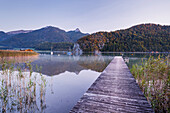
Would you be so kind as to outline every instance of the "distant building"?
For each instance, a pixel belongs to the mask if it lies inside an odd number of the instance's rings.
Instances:
[[[20,49],[20,51],[26,51],[33,52],[33,50],[31,49],[24,49],[26,50]]]
[[[24,50],[27,51],[33,52],[33,50],[29,49]]]

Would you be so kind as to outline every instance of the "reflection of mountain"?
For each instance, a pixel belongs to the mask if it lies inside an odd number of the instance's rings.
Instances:
[[[47,76],[45,77],[47,81],[46,90],[46,96],[47,100],[46,101],[46,105],[48,106],[45,111],[45,112],[50,113],[69,113],[69,112],[81,97],[87,90],[91,85],[97,78],[100,74],[101,73],[90,70],[82,70],[78,73],[80,74],[77,74],[73,72],[69,72],[67,71],[51,77],[52,76]]]
[[[76,61],[74,61],[73,57],[64,56],[60,57],[56,56],[44,55],[45,56],[40,56],[40,59],[36,60],[38,61],[33,62],[34,67],[36,63],[38,66],[42,66],[42,73],[48,75],[56,75],[64,72],[67,71],[79,73],[80,71],[84,69],[84,68],[77,64]],[[36,71],[35,69],[34,71]]]
[[[94,70],[100,72],[102,72],[108,64],[111,61],[112,57],[110,57],[110,61],[108,57],[107,58],[102,56],[74,56],[76,57],[60,56],[60,57],[53,55],[55,56],[45,55],[40,55],[38,60],[34,61],[32,64],[35,66],[36,63],[38,66],[42,66],[42,73],[48,75],[56,75],[63,72],[68,71],[78,73],[82,70],[85,69],[89,69]],[[34,71],[36,71],[35,69]]]

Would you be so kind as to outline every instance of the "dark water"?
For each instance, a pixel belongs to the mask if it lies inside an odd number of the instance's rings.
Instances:
[[[20,57],[13,57],[3,58],[9,61],[14,59],[18,63],[24,65],[24,62],[28,62],[30,61],[33,66],[33,72],[32,81],[36,84],[32,88],[28,90],[23,88],[28,81],[29,84],[29,74],[27,71],[24,75],[28,74],[28,77],[18,79],[14,77],[18,72],[14,72],[12,86],[7,84],[6,83],[7,89],[5,90],[9,90],[7,96],[9,98],[7,102],[3,101],[1,97],[0,101],[1,103],[0,108],[1,113],[5,107],[9,113],[9,108],[12,109],[12,112],[40,112],[55,113],[53,112],[61,113],[65,113],[69,112],[71,108],[72,108],[85,92],[97,78],[115,56],[123,56],[127,63],[130,68],[134,64],[141,64],[142,59],[146,59],[151,56],[158,57],[156,56],[161,55],[164,57],[168,56],[168,54],[151,54],[147,53],[143,54],[135,53],[137,54],[131,53],[116,53],[104,53],[96,55],[92,53],[84,54],[81,56],[68,56],[61,53],[55,53],[54,55],[50,55],[47,51],[46,53],[42,53],[38,56]],[[13,98],[9,97],[11,95],[19,95],[14,97],[16,98],[23,97],[22,101],[20,101],[14,106],[10,103]],[[41,77],[37,72],[36,65],[42,67],[41,71],[43,75]],[[5,80],[9,81],[9,76],[5,78],[1,73],[1,77]],[[27,107],[28,102],[25,100],[29,100],[30,105]],[[42,84],[45,79],[46,85]],[[1,80],[1,88],[2,86],[2,78]],[[25,95],[29,95],[27,99]],[[15,91],[11,90],[15,88]],[[30,93],[31,91],[35,94]],[[35,80],[35,76],[37,77]],[[36,91],[33,90],[36,89]],[[1,61],[2,63],[2,58]]]

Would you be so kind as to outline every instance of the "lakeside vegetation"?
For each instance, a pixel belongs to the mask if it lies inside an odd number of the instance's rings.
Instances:
[[[143,92],[149,102],[151,103],[152,107],[156,113],[162,112],[166,112],[169,113],[170,111],[169,105],[170,87],[170,69],[168,56],[167,58],[161,58],[159,55],[158,58],[155,58],[151,57],[143,63],[141,64],[143,65],[138,65],[136,64],[132,66],[131,71],[132,75],[136,78],[136,80]]]
[[[3,57],[16,56],[26,56],[37,55],[39,54],[33,51],[26,51],[12,50],[0,50],[0,57],[2,58]]]
[[[44,112],[45,107],[46,109],[45,99],[46,85],[46,81],[44,77],[41,73],[41,67],[36,66],[36,68],[39,73],[34,73],[32,68],[33,68],[30,62],[26,62],[24,65],[20,65],[14,61],[5,61],[2,63],[0,63],[0,88],[0,101],[1,105],[0,108],[0,112],[4,113],[9,112]]]

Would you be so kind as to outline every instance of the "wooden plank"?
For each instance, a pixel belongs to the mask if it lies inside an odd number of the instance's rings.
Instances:
[[[150,104],[148,102],[135,80],[127,66],[122,57],[116,56],[118,57],[114,57],[114,58],[111,62],[106,68],[103,72],[91,86],[73,108],[70,112],[70,113],[74,112],[87,113],[91,112],[104,113],[116,112],[118,113],[123,112],[127,112],[132,113],[139,112],[143,113],[144,112],[148,113],[152,113],[153,111]]]

